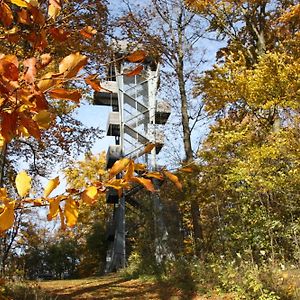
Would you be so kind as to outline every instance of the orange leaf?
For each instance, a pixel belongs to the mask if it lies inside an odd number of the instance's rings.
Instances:
[[[138,66],[132,70],[123,74],[126,76],[131,77],[137,75],[138,75],[142,72],[143,68],[143,67],[144,66],[140,65]]]
[[[96,187],[94,186],[90,186],[92,187],[89,187],[81,193],[81,198],[83,202],[89,205],[93,205],[98,199],[98,191]]]
[[[64,73],[64,76],[67,78],[71,78],[77,75],[77,74],[87,63],[87,57],[83,55],[81,55],[78,51],[77,53],[69,55],[62,60],[59,65],[59,71],[60,73]]]
[[[4,58],[0,60],[0,75],[2,75],[8,79],[10,80],[17,81],[18,79],[19,73],[18,68],[13,62],[9,61],[5,58]]]
[[[72,227],[76,224],[78,217],[78,207],[76,201],[70,198],[68,198],[65,203],[64,213],[66,218],[66,222],[67,226]]]
[[[18,16],[18,22],[22,24],[29,25],[31,22],[30,16],[28,12],[29,11],[25,9],[21,9],[23,10],[17,12]]]
[[[10,201],[12,202],[6,201],[3,209],[0,214],[0,233],[5,231],[12,227],[14,223],[14,213],[15,201]]]
[[[49,212],[47,216],[48,221],[50,221],[58,215],[60,208],[59,203],[60,205],[61,197],[56,197],[52,199],[49,199]]]
[[[151,192],[155,192],[155,189],[153,185],[151,180],[149,179],[137,177],[134,177],[130,179],[132,180],[130,181],[138,183],[144,186],[147,190]]]
[[[134,175],[134,162],[131,160],[127,166],[125,175],[124,176],[124,180],[126,181],[130,181],[130,180]]]
[[[135,171],[139,172],[143,172],[146,171],[146,166],[147,165],[138,163],[134,165],[134,167]]]
[[[61,28],[51,27],[49,30],[49,32],[54,39],[60,42],[63,42],[67,40],[69,36],[69,33],[63,29]]]
[[[154,178],[159,180],[163,180],[164,178],[162,174],[158,172],[149,172],[151,173],[147,173],[145,176],[149,178]]]
[[[17,127],[17,114],[18,113],[14,112],[11,114],[4,112],[1,115],[1,134],[7,143],[11,141],[14,136],[15,136]]]
[[[58,89],[54,89],[49,92],[49,94],[50,96],[55,99],[59,99],[70,100],[78,103],[81,97],[81,93],[77,90],[72,90]]]
[[[172,182],[174,183],[177,188],[181,191],[182,191],[182,185],[179,180],[177,176],[165,170],[163,172],[166,177]]]
[[[9,6],[1,1],[0,4],[0,20],[5,27],[9,27],[12,24],[13,20],[13,15],[11,10]]]
[[[126,59],[130,62],[136,63],[139,62],[143,62],[147,54],[146,51],[142,50],[138,50],[134,52],[127,56]]]
[[[145,154],[150,153],[152,150],[153,149],[155,148],[155,144],[149,144],[144,148],[143,153]]]
[[[29,83],[34,83],[36,74],[36,58],[29,58],[22,63],[25,65],[23,66],[28,68],[24,76],[24,80],[28,82]]]
[[[38,124],[32,119],[23,115],[21,115],[20,120],[21,125],[25,127],[30,135],[34,137],[39,140],[40,140],[41,136],[41,133]]]
[[[85,82],[93,88],[94,90],[98,92],[101,91],[102,87],[100,85],[100,81],[95,79],[95,75],[89,75],[89,76],[85,78]]]
[[[97,33],[97,30],[90,26],[85,26],[84,28],[79,31],[79,33],[83,36],[88,39],[91,39],[93,36],[94,35]]]
[[[187,173],[193,173],[194,172],[193,168],[189,167],[183,167],[179,169],[179,171]]]
[[[109,173],[109,178],[111,178],[118,174],[125,169],[128,164],[129,164],[131,160],[128,158],[123,158],[115,162],[111,169]]]

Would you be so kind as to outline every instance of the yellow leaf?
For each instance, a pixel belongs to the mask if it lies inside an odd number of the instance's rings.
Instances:
[[[20,197],[24,197],[27,196],[31,188],[31,177],[27,175],[28,174],[24,171],[21,171],[16,177],[15,181],[17,190]]]
[[[47,90],[51,87],[55,85],[58,81],[59,80],[55,79],[55,73],[53,72],[49,72],[42,76],[42,77],[38,83],[38,88],[43,92]]]
[[[132,180],[130,181],[138,183],[142,185],[148,190],[151,192],[155,192],[155,189],[153,185],[151,180],[149,179],[137,177],[134,177],[130,179]]]
[[[10,0],[11,3],[16,5],[20,7],[27,7],[28,5],[26,1],[22,0]]]
[[[96,187],[94,186],[90,186],[92,187],[89,187],[85,190],[82,192],[81,197],[82,201],[87,204],[90,205],[94,204],[98,199],[98,191]]]
[[[130,180],[134,175],[134,162],[131,160],[127,166],[125,175],[124,176],[124,180],[126,181],[130,181]]]
[[[15,201],[13,201],[5,203],[4,209],[2,211],[0,215],[0,233],[5,231],[12,227],[14,223],[14,213]]]
[[[87,64],[87,57],[83,55],[81,55],[78,51],[77,53],[69,55],[62,60],[59,65],[59,72],[64,74],[65,79],[66,78],[70,78],[75,77],[80,70],[81,69]]]
[[[34,206],[41,206],[43,203],[42,199],[38,198],[40,199],[35,199],[33,200]]]
[[[48,129],[50,126],[52,120],[51,113],[47,110],[41,110],[40,112],[33,117],[33,119],[38,125],[41,129]]]
[[[53,19],[54,21],[57,18],[60,13],[61,9],[58,8],[51,4],[50,4],[48,8],[48,13],[49,17]]]
[[[165,170],[163,172],[166,177],[172,182],[174,183],[177,188],[181,191],[182,191],[182,185],[179,180],[177,176]]]
[[[60,184],[59,177],[57,176],[56,178],[49,180],[49,181],[44,191],[44,196],[45,198],[49,196],[54,189]]]
[[[56,197],[52,199],[49,199],[49,212],[47,216],[48,221],[50,221],[57,216],[58,212],[59,214],[60,206],[59,206],[61,199],[61,197]]]
[[[123,158],[115,162],[111,169],[109,173],[109,178],[111,178],[118,174],[122,171],[124,170],[131,160],[128,158]]]
[[[78,216],[78,207],[76,201],[70,198],[66,200],[65,206],[64,213],[66,217],[66,222],[67,226],[72,227],[76,224]]]
[[[138,163],[134,165],[134,167],[135,171],[140,172],[144,172],[146,170],[146,166],[147,165]]]

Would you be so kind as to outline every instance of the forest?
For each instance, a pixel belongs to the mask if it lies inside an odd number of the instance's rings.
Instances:
[[[131,190],[137,190],[132,197],[126,198],[124,244],[125,265],[116,269],[118,278],[165,285],[181,295],[174,296],[118,295],[118,299],[232,299],[285,300],[300,299],[300,30],[300,3],[296,0],[136,0],[0,0],[0,299],[114,299],[111,295],[78,298],[72,297],[53,298],[40,294],[37,281],[97,278],[105,281],[111,273],[107,266],[113,211]],[[159,154],[157,142],[144,142],[138,156],[123,155],[108,169],[106,151],[95,153],[93,146],[106,138],[105,128],[88,125],[89,115],[79,115],[83,105],[95,110],[95,94],[108,93],[112,101],[112,92],[107,89],[107,74],[113,64],[119,66],[124,62],[128,67],[117,76],[131,79],[143,78],[152,62],[160,68],[156,94],[170,106],[171,115],[165,125],[160,125],[164,134],[164,144]],[[125,54],[116,56],[114,42],[127,45]],[[118,198],[116,205],[107,204],[107,193],[113,190]],[[156,157],[155,169],[146,157]],[[98,119],[106,119],[107,115],[104,110]]]

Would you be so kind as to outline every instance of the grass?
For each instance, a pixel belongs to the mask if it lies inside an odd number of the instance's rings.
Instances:
[[[198,295],[185,292],[165,282],[158,282],[151,280],[129,279],[113,274],[98,278],[90,278],[74,280],[44,281],[39,283],[41,290],[52,296],[53,299],[61,300],[62,299],[70,299],[74,300],[81,299],[97,299],[102,300],[107,299],[111,300],[116,299],[124,300],[143,299],[156,300],[160,299],[165,300],[201,300],[212,299],[219,300],[224,299],[228,300],[232,299],[229,295],[223,297],[217,296],[208,298]]]

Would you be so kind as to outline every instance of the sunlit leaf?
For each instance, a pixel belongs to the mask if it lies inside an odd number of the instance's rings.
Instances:
[[[98,199],[98,189],[94,186],[90,186],[92,187],[89,187],[81,193],[81,198],[83,202],[89,205],[91,205],[95,204]]]
[[[87,57],[83,55],[81,55],[78,51],[77,53],[71,54],[66,57],[60,62],[59,67],[59,72],[64,74],[64,77],[69,78],[71,78],[77,75],[77,74],[87,63]]]
[[[144,154],[150,153],[155,147],[155,144],[149,143],[151,144],[146,145],[146,146],[143,151]]]
[[[155,192],[155,189],[153,185],[151,180],[149,179],[137,177],[134,177],[130,179],[132,180],[130,181],[138,183],[144,186],[147,190],[151,192]]]
[[[0,20],[4,26],[8,27],[12,24],[13,20],[13,16],[12,12],[10,8],[7,4],[2,1],[0,3]]]
[[[144,61],[145,58],[147,54],[146,51],[142,50],[138,50],[134,52],[127,56],[126,59],[131,62],[135,63]]]
[[[91,39],[97,32],[97,30],[90,26],[85,26],[84,28],[79,31],[79,33],[83,36],[88,39]]]
[[[41,137],[41,133],[38,125],[36,121],[35,121],[29,117],[24,116],[26,115],[21,115],[20,118],[20,124],[26,128],[29,134],[39,140]]]
[[[0,214],[0,233],[5,231],[12,227],[14,223],[14,213],[15,201],[10,201],[12,202],[6,202],[3,209]]]
[[[76,201],[70,198],[69,198],[65,201],[65,205],[64,212],[66,218],[66,222],[67,226],[72,227],[77,223],[78,215],[78,207]]]
[[[41,61],[41,65],[42,67],[46,67],[52,60],[52,57],[50,53],[44,53],[46,54],[42,54],[40,57]]]
[[[16,5],[20,7],[28,7],[28,3],[26,1],[22,0],[10,0],[11,3]]]
[[[115,162],[111,169],[109,173],[109,178],[111,178],[118,174],[124,170],[131,160],[128,158],[123,158]]]
[[[26,60],[24,60],[23,64],[27,69],[27,70],[24,76],[24,80],[28,82],[29,83],[34,83],[37,70],[36,69],[36,58],[30,58]]]
[[[0,62],[0,75],[2,75],[8,79],[11,80],[15,81],[18,80],[19,72],[18,68],[14,63],[10,61],[5,57],[6,58],[1,59]]]
[[[194,172],[193,168],[189,167],[183,167],[179,169],[179,171],[187,173],[193,173]]]
[[[7,198],[7,189],[5,188],[0,188],[0,198],[1,202],[4,197],[4,199]]]
[[[124,176],[124,180],[126,181],[130,181],[130,180],[134,175],[134,162],[131,160],[127,166],[126,168],[126,172]]]
[[[54,89],[50,91],[49,90],[49,94],[52,98],[56,99],[59,99],[70,100],[78,103],[81,97],[81,92],[77,90],[68,90],[60,88],[61,89]]]
[[[163,180],[164,178],[164,176],[159,172],[149,172],[151,173],[147,173],[145,176],[149,178],[154,178],[159,180]]]
[[[49,32],[54,39],[60,42],[65,42],[67,40],[69,36],[69,32],[68,32],[64,29],[63,28],[51,27],[49,30]]]
[[[143,71],[143,67],[144,66],[140,65],[138,66],[132,70],[124,73],[125,76],[131,77],[137,75],[138,75]]]
[[[61,11],[61,5],[59,0],[49,0],[48,13],[49,17],[55,20],[57,18]]]
[[[54,197],[56,198],[49,199],[49,212],[47,216],[48,221],[50,221],[54,219],[58,214],[60,209],[60,201],[63,199],[60,197]]]
[[[44,191],[44,197],[47,198],[56,187],[60,184],[59,178],[58,176],[50,180],[49,181]]]
[[[39,82],[38,85],[39,88],[42,92],[47,90],[55,85],[58,81],[55,77],[55,73],[54,72],[50,72],[42,76],[42,77]]]
[[[182,191],[182,185],[177,176],[165,170],[163,172],[166,177],[173,183],[174,183],[177,188],[181,191]]]
[[[94,91],[100,92],[102,88],[100,84],[100,80],[96,79],[98,77],[94,75],[90,75],[84,79],[86,83],[92,87]]]
[[[135,171],[139,172],[143,172],[146,171],[146,166],[147,165],[138,163],[134,165],[134,167]]]
[[[31,178],[25,171],[21,171],[16,177],[15,181],[17,190],[19,195],[23,198],[23,197],[27,196],[31,188]]]
[[[1,115],[1,134],[7,143],[11,141],[14,136],[15,136],[17,127],[17,113],[15,112],[11,113],[11,114],[4,112]]]
[[[52,118],[51,113],[47,110],[42,110],[32,118],[37,123],[39,127],[43,129],[47,129],[49,128],[52,121]]]

